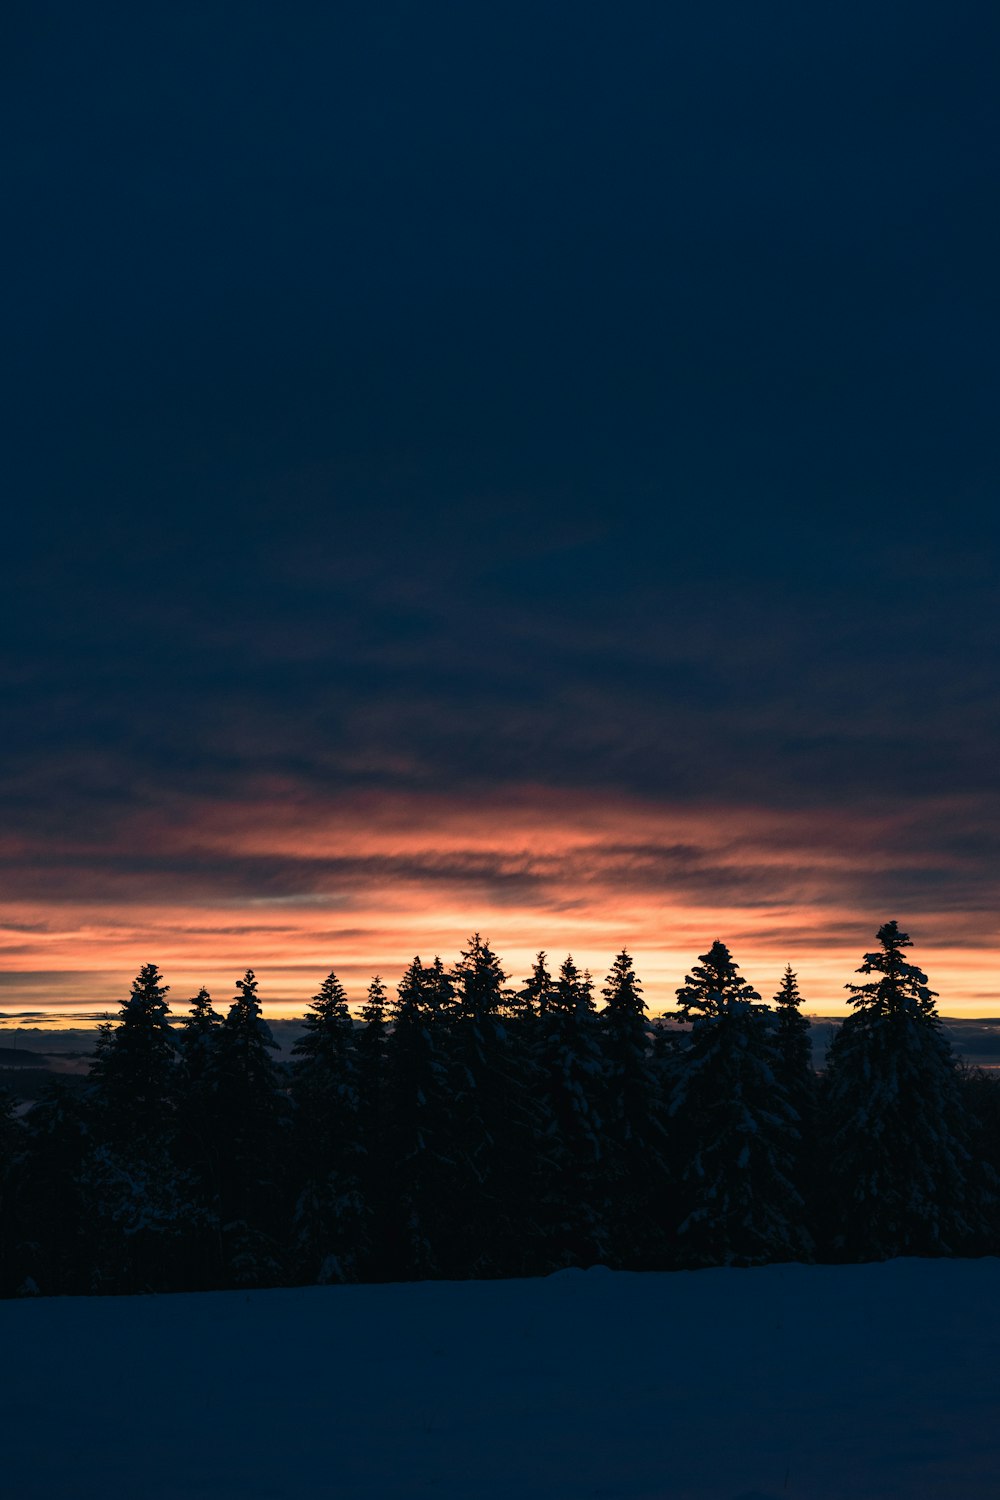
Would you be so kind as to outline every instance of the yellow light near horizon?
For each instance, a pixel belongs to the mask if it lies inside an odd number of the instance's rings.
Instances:
[[[400,793],[310,804],[269,782],[256,802],[205,805],[142,829],[145,843],[162,851],[165,871],[113,881],[99,901],[82,888],[76,900],[25,900],[8,905],[0,919],[0,1012],[42,1010],[51,1014],[117,1010],[140,964],[154,959],[165,974],[174,1011],[204,982],[220,1008],[230,1003],[234,982],[248,966],[258,973],[265,1014],[301,1012],[329,970],[338,972],[353,1002],[360,1004],[372,973],[379,971],[391,991],[414,954],[454,962],[473,929],[488,937],[514,984],[521,983],[541,947],[556,968],[567,951],[602,984],[616,951],[632,952],[651,1013],[669,1010],[685,974],[717,936],[729,945],[747,980],[769,999],[787,962],[797,969],[807,1011],[835,1015],[847,1012],[846,989],[882,921],[895,916],[914,938],[913,958],[928,974],[943,1014],[1000,1016],[1000,928],[995,917],[942,906],[909,913],[896,897],[892,847],[899,830],[890,817],[852,821],[846,814],[659,805],[605,793],[573,794],[527,786],[475,802]],[[169,861],[179,854],[192,869],[200,857],[274,859],[301,877],[301,889],[227,897],[169,877]]]

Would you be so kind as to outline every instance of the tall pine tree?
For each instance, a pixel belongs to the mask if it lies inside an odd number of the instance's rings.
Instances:
[[[391,1267],[387,1254],[388,1216],[387,1182],[389,1176],[387,1162],[387,1134],[389,1119],[387,994],[382,978],[376,974],[370,983],[354,1040],[359,1101],[359,1134],[362,1150],[359,1172],[368,1228],[362,1263],[366,1279],[380,1280],[390,1273]]]
[[[293,1048],[292,1097],[296,1110],[294,1161],[299,1188],[293,1218],[293,1253],[300,1274],[305,1280],[323,1283],[358,1279],[368,1229],[361,1189],[360,1097],[353,1025],[344,989],[332,971],[311,1003],[304,1032]]]
[[[262,1013],[255,974],[250,969],[236,985],[236,995],[220,1029],[214,1079],[217,1114],[219,1179],[224,1253],[228,1280],[237,1285],[263,1285],[276,1283],[281,1273],[281,1232],[286,1199],[282,1177],[282,1157],[286,1136],[287,1112],[286,1081],[273,1056],[278,1047]]]
[[[93,1243],[93,1289],[113,1292],[172,1287],[179,1268],[179,1250],[197,1213],[190,1182],[175,1160],[177,1052],[166,996],[168,991],[156,964],[143,964],[119,1013],[117,1024],[101,1026],[91,1072],[89,1093],[91,1137],[79,1178]]]
[[[847,986],[853,1011],[840,1026],[829,1051],[825,1081],[825,1147],[827,1151],[830,1217],[827,1225],[834,1250],[851,1259],[880,1259],[898,1255],[961,1253],[981,1229],[981,1183],[969,1151],[970,1123],[963,1103],[954,1057],[943,1033],[926,975],[904,957],[912,942],[893,920],[878,929],[878,949],[866,954],[858,971],[864,982]]]
[[[693,1021],[690,1042],[677,1063],[672,1104],[680,1162],[678,1252],[684,1264],[752,1264],[804,1256],[810,1249],[803,1202],[794,1181],[799,1122],[779,1077],[774,1018],[742,976],[727,947],[717,940],[678,990],[679,1011]]]
[[[474,933],[450,977],[455,1009],[448,1037],[455,1089],[453,1107],[454,1180],[448,1229],[449,1263],[454,1274],[509,1275],[525,1269],[525,1199],[530,1188],[531,1148],[536,1116],[530,1081],[530,1060],[520,1045],[522,1013],[510,1017],[510,998],[504,987],[506,976],[490,944]]]
[[[101,1136],[116,1145],[161,1139],[170,1121],[175,1081],[176,1042],[171,1028],[166,997],[168,991],[156,964],[145,964],[132,984],[130,996],[121,1006],[117,1025],[107,1024],[100,1029],[97,1052],[90,1072],[91,1096]]]
[[[451,987],[440,958],[427,967],[416,956],[401,979],[392,1008],[392,1029],[387,1050],[388,1107],[386,1113],[386,1258],[390,1274],[402,1278],[439,1275],[449,1252],[443,1229],[452,1205],[451,1187],[455,1176],[455,1151],[452,1112],[455,1088],[449,1034],[454,1008]]]
[[[545,1181],[543,1192],[544,1229],[551,1266],[589,1265],[609,1257],[609,1174],[603,1116],[606,1076],[601,1035],[589,975],[580,973],[570,954],[563,963],[540,1022],[540,1057],[548,1121],[548,1139],[541,1143]]]
[[[664,1106],[646,1025],[646,1007],[630,955],[624,950],[616,956],[602,993],[606,1004],[599,1015],[604,1061],[603,1131],[606,1147],[611,1210],[609,1228],[612,1261],[617,1265],[638,1268],[663,1262],[663,1229],[669,1194],[665,1153]]]

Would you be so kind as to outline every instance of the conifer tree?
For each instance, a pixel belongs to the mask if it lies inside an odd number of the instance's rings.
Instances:
[[[630,954],[624,949],[616,957],[602,992],[606,1004],[599,1015],[606,1083],[603,1105],[603,1132],[607,1147],[611,1197],[610,1240],[614,1264],[635,1267],[661,1263],[664,1255],[662,1236],[668,1193],[665,1150],[664,1111],[646,1023],[646,1007]]]
[[[239,1286],[273,1284],[280,1272],[279,1238],[284,1195],[280,1178],[283,1132],[287,1117],[284,1078],[271,1054],[278,1048],[261,1011],[255,974],[250,969],[236,985],[237,993],[220,1029],[214,1080],[218,1114],[219,1180],[225,1258],[228,1278]]]
[[[518,1043],[521,1017],[511,1022],[505,972],[488,942],[474,932],[450,977],[455,1009],[449,1040],[455,1091],[452,1114],[455,1175],[447,1240],[455,1274],[488,1275],[512,1274],[524,1268],[524,1217],[531,1170],[530,1153],[535,1121],[534,1102],[530,1084],[530,1060]]]
[[[802,1001],[796,975],[789,963],[784,971],[781,984],[773,1000],[776,1019],[775,1037],[778,1055],[779,1075],[795,1107],[807,1107],[812,1091],[813,1071],[809,1021],[801,1012]]]
[[[355,1036],[355,1051],[357,1064],[362,1136],[371,1154],[377,1154],[384,1124],[388,1033],[386,989],[379,975],[372,978],[360,1015],[361,1025]]]
[[[178,1251],[197,1216],[188,1179],[178,1166],[175,1154],[177,1050],[166,999],[168,990],[155,963],[141,967],[115,1024],[106,1023],[99,1030],[89,1089],[91,1136],[78,1176],[93,1244],[93,1290],[113,1292],[171,1288],[178,1265]]]
[[[739,966],[734,962],[727,946],[717,939],[706,954],[700,956],[699,964],[694,966],[677,993],[677,1017],[685,1022],[725,1014],[733,1002],[744,1002],[752,1005],[760,1003],[760,995],[739,975]]]
[[[360,1016],[361,1024],[354,1036],[359,1098],[359,1137],[362,1149],[359,1171],[368,1229],[363,1248],[363,1268],[366,1278],[379,1280],[390,1273],[390,1262],[387,1254],[388,1218],[387,1183],[389,1175],[387,1163],[387,1135],[389,1120],[387,994],[381,977],[377,975],[372,978]]]
[[[813,1068],[809,1021],[801,1012],[802,999],[796,974],[788,964],[785,969],[780,986],[773,1000],[775,1021],[776,1075],[797,1118],[796,1141],[793,1158],[793,1177],[799,1193],[809,1208],[807,1218],[814,1218],[812,1210],[818,1191],[814,1144],[815,1140],[817,1095],[816,1076]]]
[[[683,1216],[678,1227],[678,1252],[686,1264],[752,1264],[804,1256],[810,1248],[803,1203],[794,1182],[798,1120],[778,1076],[774,1018],[742,976],[727,947],[717,940],[678,990],[679,1010],[693,1021],[690,1042],[677,1063],[672,1106],[681,1164],[679,1189]]]
[[[608,1176],[602,1108],[606,1082],[600,1027],[596,1014],[590,976],[579,972],[570,954],[563,963],[540,1022],[541,1037],[540,1054],[549,1123],[549,1139],[545,1147],[544,1212],[548,1250],[553,1265],[592,1264],[608,1256]]]
[[[841,1025],[830,1048],[825,1081],[825,1129],[833,1247],[850,1258],[879,1259],[898,1255],[959,1253],[981,1230],[980,1180],[969,1150],[970,1122],[963,1104],[954,1057],[943,1033],[926,974],[906,960],[904,950],[913,944],[894,920],[878,929],[878,949],[865,955],[859,971],[864,982],[847,986],[853,1011]]]
[[[222,1018],[214,1008],[209,992],[203,985],[190,1002],[190,1009],[180,1030],[179,1047],[185,1087],[199,1089],[210,1076],[213,1068],[215,1048],[218,1042]]]
[[[387,1257],[393,1275],[404,1277],[439,1275],[443,1256],[447,1254],[443,1231],[455,1171],[452,1117],[454,1091],[448,1032],[452,1018],[453,1000],[450,984],[439,957],[428,967],[416,956],[401,979],[392,1009],[393,1025],[387,1048],[388,1107],[387,1112]]]
[[[98,1045],[90,1075],[91,1094],[101,1135],[114,1145],[162,1139],[172,1113],[176,1044],[169,1021],[168,990],[156,965],[145,964],[132,984],[130,996],[121,1006],[117,1025],[106,1024],[99,1029]]]
[[[322,1283],[357,1279],[367,1227],[360,1187],[360,1100],[353,1025],[345,992],[335,973],[329,974],[311,1003],[305,1031],[293,1047],[292,1098],[296,1108],[295,1161],[300,1185],[293,1218],[294,1259],[305,1279]]]
[[[642,986],[635,974],[632,960],[626,949],[616,956],[602,992],[605,1002],[600,1018],[607,1087],[605,1106],[605,1131],[621,1148],[629,1148],[636,1142],[641,1153],[657,1132],[654,1126],[653,1078],[649,1065],[649,1040],[646,1027],[646,1004],[642,997]]]
[[[220,1285],[224,1279],[224,1252],[221,1233],[220,1170],[221,1124],[218,1091],[222,1018],[214,1008],[209,992],[203,985],[192,999],[178,1037],[180,1059],[177,1080],[177,1158],[188,1179],[193,1200],[199,1206],[190,1223],[184,1245],[177,1252],[187,1260],[187,1285],[201,1290]]]
[[[520,992],[526,1009],[536,1018],[542,1016],[547,1009],[554,989],[554,981],[547,967],[546,961],[547,955],[543,950],[537,953],[531,974],[522,987]]]

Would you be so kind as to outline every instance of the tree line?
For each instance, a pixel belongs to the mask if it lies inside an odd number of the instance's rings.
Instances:
[[[56,1079],[22,1119],[0,1104],[0,1288],[5,1294],[106,1293],[423,1278],[538,1275],[576,1264],[646,1269],[1000,1252],[996,1185],[1000,1159],[1000,1081],[957,1064],[942,1030],[926,975],[906,959],[909,937],[889,921],[849,987],[852,1011],[838,1028],[823,1073],[816,1073],[796,976],[789,966],[770,1006],[743,978],[727,947],[717,940],[684,980],[675,1013],[651,1024],[630,954],[619,953],[596,1002],[592,978],[568,957],[554,975],[541,952],[526,983],[514,990],[490,946],[475,934],[454,968],[414,958],[392,998],[376,976],[356,1022],[334,972],[322,982],[288,1062],[280,1061],[249,970],[224,1017],[203,988],[175,1025],[157,965],[142,967],[116,1020],[101,1026],[86,1091],[73,1095]]]

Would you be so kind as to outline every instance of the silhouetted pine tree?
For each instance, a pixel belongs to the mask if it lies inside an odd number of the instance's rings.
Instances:
[[[369,1279],[381,1279],[391,1272],[386,1243],[388,1233],[387,1168],[387,1132],[389,1120],[388,1079],[388,1042],[387,999],[385,986],[377,974],[370,983],[354,1039],[359,1097],[359,1138],[363,1149],[359,1167],[362,1197],[365,1205],[369,1228],[364,1252],[363,1273]]]
[[[779,1078],[774,1019],[752,987],[743,979],[725,944],[716,941],[678,991],[679,1010],[693,1021],[690,1041],[676,1068],[672,1106],[681,1165],[679,1189],[683,1216],[678,1227],[678,1251],[685,1264],[751,1264],[806,1255],[811,1245],[804,1223],[804,1207],[794,1181],[799,1124]]]
[[[817,1087],[813,1064],[809,1020],[801,1014],[801,998],[797,978],[791,966],[787,965],[778,991],[773,998],[775,1020],[776,1064],[777,1076],[797,1117],[796,1144],[794,1155],[794,1181],[799,1192],[811,1211],[817,1194],[815,1142]]]
[[[775,1038],[777,1047],[779,1075],[793,1103],[798,1109],[800,1102],[807,1108],[811,1097],[814,1077],[810,1036],[810,1022],[801,1013],[801,1000],[796,973],[787,965],[778,991],[773,998],[776,1019]]]
[[[224,1282],[224,1254],[221,1231],[220,1166],[220,1109],[218,1093],[218,1054],[221,1042],[222,1018],[214,1008],[208,990],[202,986],[192,1000],[178,1036],[180,1058],[177,1075],[176,1157],[191,1183],[191,1193],[199,1209],[190,1223],[183,1247],[177,1253],[187,1261],[186,1285],[199,1289],[217,1286]]]
[[[665,1250],[663,1231],[668,1199],[663,1103],[646,1023],[646,1007],[630,955],[624,950],[616,957],[602,993],[606,1003],[599,1015],[606,1081],[603,1110],[603,1135],[606,1143],[611,1202],[609,1233],[612,1263],[635,1268],[663,1262]]]
[[[190,1009],[180,1029],[178,1042],[183,1075],[183,1086],[199,1089],[212,1072],[222,1018],[214,1008],[208,990],[202,986],[190,1002]]]
[[[296,1111],[293,1158],[298,1189],[292,1224],[294,1262],[304,1280],[323,1283],[357,1280],[369,1230],[359,1177],[362,1148],[360,1137],[360,1097],[353,1024],[345,992],[335,973],[330,972],[312,1001],[305,1022],[306,1030],[293,1047],[292,1098]]]
[[[387,1000],[386,989],[379,975],[372,978],[360,1015],[361,1025],[355,1035],[355,1048],[363,1141],[377,1142],[381,1137],[385,1113],[386,1067],[388,1041]]]
[[[541,950],[537,955],[531,974],[522,987],[520,992],[525,1010],[537,1018],[544,1014],[547,1009],[556,984],[546,965],[547,954]]]
[[[115,1146],[162,1139],[171,1122],[175,1081],[176,1043],[169,1021],[168,992],[156,964],[145,964],[133,982],[129,998],[121,1006],[117,1025],[106,1024],[99,1029],[98,1044],[90,1074],[90,1094],[98,1132],[105,1141]]]
[[[549,1125],[549,1139],[544,1144],[543,1210],[548,1257],[553,1265],[586,1265],[605,1260],[608,1254],[609,1178],[602,1108],[606,1082],[600,1027],[595,1011],[590,976],[579,972],[571,956],[567,955],[540,1021],[540,1058]]]
[[[284,1079],[272,1055],[277,1045],[261,1011],[254,972],[249,969],[236,986],[237,994],[221,1026],[215,1064],[215,1091],[218,1113],[218,1166],[224,1252],[228,1278],[236,1285],[268,1285],[279,1279],[281,1262],[279,1250],[285,1195],[281,1178],[281,1160],[287,1114]]]
[[[179,1170],[174,1156],[175,1130],[176,1041],[170,1025],[165,986],[156,964],[142,966],[120,1011],[117,1025],[102,1026],[91,1072],[89,1098],[93,1135],[82,1165],[80,1181],[94,1244],[93,1289],[111,1292],[168,1289],[177,1283],[178,1251],[197,1212],[188,1178]]]
[[[972,1243],[982,1228],[981,1187],[969,1149],[971,1124],[964,1107],[951,1048],[942,1031],[926,975],[903,956],[911,941],[893,920],[878,929],[879,949],[866,955],[858,973],[873,978],[847,986],[854,1010],[839,1027],[829,1051],[825,1083],[825,1130],[831,1217],[829,1229],[834,1248],[849,1258],[878,1259],[907,1254],[950,1254]]]
[[[441,1242],[451,1204],[450,1187],[455,1175],[452,1111],[454,1088],[448,1032],[454,1007],[451,987],[439,957],[428,967],[416,956],[402,978],[392,1008],[393,1025],[387,1048],[388,1107],[386,1114],[387,1259],[392,1274],[402,1278],[438,1275],[448,1247]]]
[[[527,1052],[517,1044],[518,1025],[505,1014],[508,1004],[504,971],[488,943],[475,932],[450,977],[455,1010],[448,1038],[455,1090],[452,1115],[455,1174],[446,1239],[454,1275],[511,1275],[525,1267],[525,1216],[532,1172],[535,1116]]]

